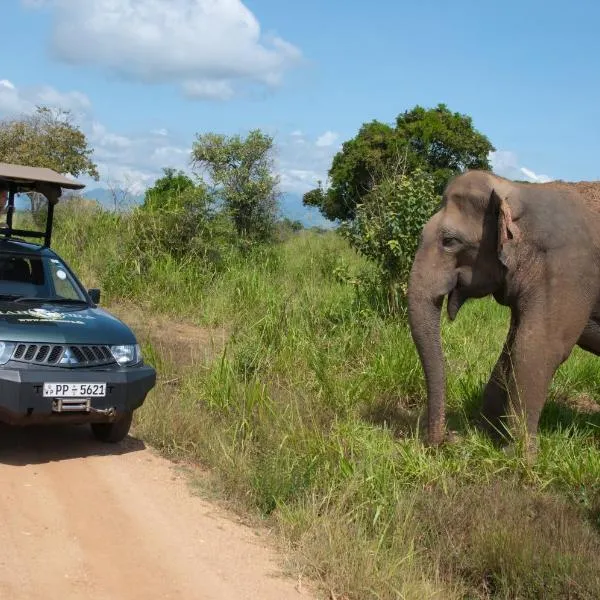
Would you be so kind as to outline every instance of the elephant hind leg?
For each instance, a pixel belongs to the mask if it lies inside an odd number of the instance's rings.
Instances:
[[[510,352],[514,339],[516,328],[516,321],[514,316],[511,312],[511,322],[507,337],[501,352],[483,392],[483,402],[478,423],[479,427],[497,440],[501,439],[506,432],[506,428],[502,421],[508,410],[508,388],[511,369]]]

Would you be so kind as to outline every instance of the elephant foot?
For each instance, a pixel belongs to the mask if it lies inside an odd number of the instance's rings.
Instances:
[[[446,445],[451,445],[459,443],[462,439],[459,433],[453,430],[446,430],[441,437],[433,441],[428,438],[427,445],[431,447],[440,447]]]
[[[537,438],[534,436],[527,436],[526,439],[521,439],[517,441],[513,441],[505,445],[502,449],[503,454],[508,458],[519,458],[523,459],[526,465],[530,467],[534,465],[537,458],[539,447]]]
[[[448,430],[445,435],[444,438],[444,443],[447,444],[456,444],[460,442],[462,438],[458,432],[452,430]]]

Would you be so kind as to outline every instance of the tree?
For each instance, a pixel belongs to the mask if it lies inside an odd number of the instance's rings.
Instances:
[[[96,164],[91,159],[94,150],[89,147],[86,136],[73,122],[71,112],[59,109],[55,110],[39,105],[33,114],[0,121],[0,161],[35,167],[50,168],[62,174],[69,174],[75,177],[85,174],[98,181],[99,177]],[[39,213],[43,202],[38,194],[28,194],[31,200],[34,216]]]
[[[409,142],[411,154],[415,159],[413,168],[418,168],[432,174],[436,191],[441,194],[446,184],[451,177],[467,169],[479,169],[490,170],[489,153],[495,150],[489,139],[474,128],[471,117],[450,111],[445,104],[439,104],[436,108],[428,110],[418,106],[397,116],[396,129],[403,139]]]
[[[196,187],[194,181],[187,175],[183,171],[168,167],[163,169],[163,177],[157,179],[152,187],[147,189],[145,193],[143,207],[151,209],[156,209],[163,207],[171,201],[175,199],[183,193]]]
[[[319,182],[319,187],[306,193],[303,199],[303,204],[318,207],[324,216],[331,220],[350,220],[354,218],[357,204],[359,204],[364,195],[369,193],[384,174],[388,166],[395,164],[404,153],[405,144],[390,125],[375,121],[362,125],[357,136],[343,144],[342,150],[335,155],[329,172],[330,186],[326,193]]]
[[[177,171],[172,168],[163,168],[163,177],[157,179],[152,187],[146,190],[143,203],[135,213],[140,242],[148,251],[163,250],[174,256],[179,258],[200,252],[206,254],[205,244],[210,244],[213,233],[211,206],[212,200],[205,184],[195,182],[181,170]]]
[[[427,109],[418,106],[397,116],[395,127],[375,120],[363,125],[355,138],[344,143],[341,151],[335,155],[329,173],[330,186],[325,191],[321,185],[303,195],[303,204],[318,207],[322,214],[330,220],[352,221],[355,217],[357,207],[370,192],[390,173],[396,173],[400,164],[408,177],[417,170],[430,174],[433,179],[435,192],[440,195],[450,177],[466,169],[490,169],[488,154],[495,149],[487,138],[475,129],[469,116],[451,112],[444,104],[438,104],[435,108]]]
[[[228,137],[222,134],[208,133],[196,136],[192,151],[192,165],[196,168],[206,169],[215,189],[215,193],[225,210],[230,214],[239,237],[246,242],[267,240],[273,236],[278,205],[277,198],[278,177],[273,173],[271,153],[274,139],[258,130],[251,130],[245,139],[238,135]]]
[[[85,134],[73,123],[71,113],[63,110],[53,110],[43,106],[37,108],[36,113],[0,122],[0,160],[29,166],[49,168],[63,174],[69,174],[75,177],[85,173],[97,181],[99,177],[96,164],[90,159],[94,151],[89,146]]]

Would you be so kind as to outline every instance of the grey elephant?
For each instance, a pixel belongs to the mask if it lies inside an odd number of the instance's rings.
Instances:
[[[424,226],[412,268],[408,286],[409,324],[426,378],[428,410],[428,441],[435,446],[445,440],[445,373],[440,331],[441,310],[446,296],[448,317],[453,321],[466,299],[492,296],[511,311],[510,328],[499,358],[484,390],[481,423],[487,423],[490,431],[508,431],[520,435],[516,425],[525,425],[520,431],[534,448],[539,419],[552,378],[560,364],[567,359],[575,345],[600,355],[600,213],[593,209],[593,200],[575,185],[516,183],[485,171],[467,171],[451,180],[444,191],[441,207]]]

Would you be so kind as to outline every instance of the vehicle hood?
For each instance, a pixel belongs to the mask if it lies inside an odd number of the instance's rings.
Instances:
[[[74,305],[38,304],[0,303],[0,340],[19,342],[34,342],[65,344],[133,344],[137,341],[131,329],[118,319],[103,309]]]

